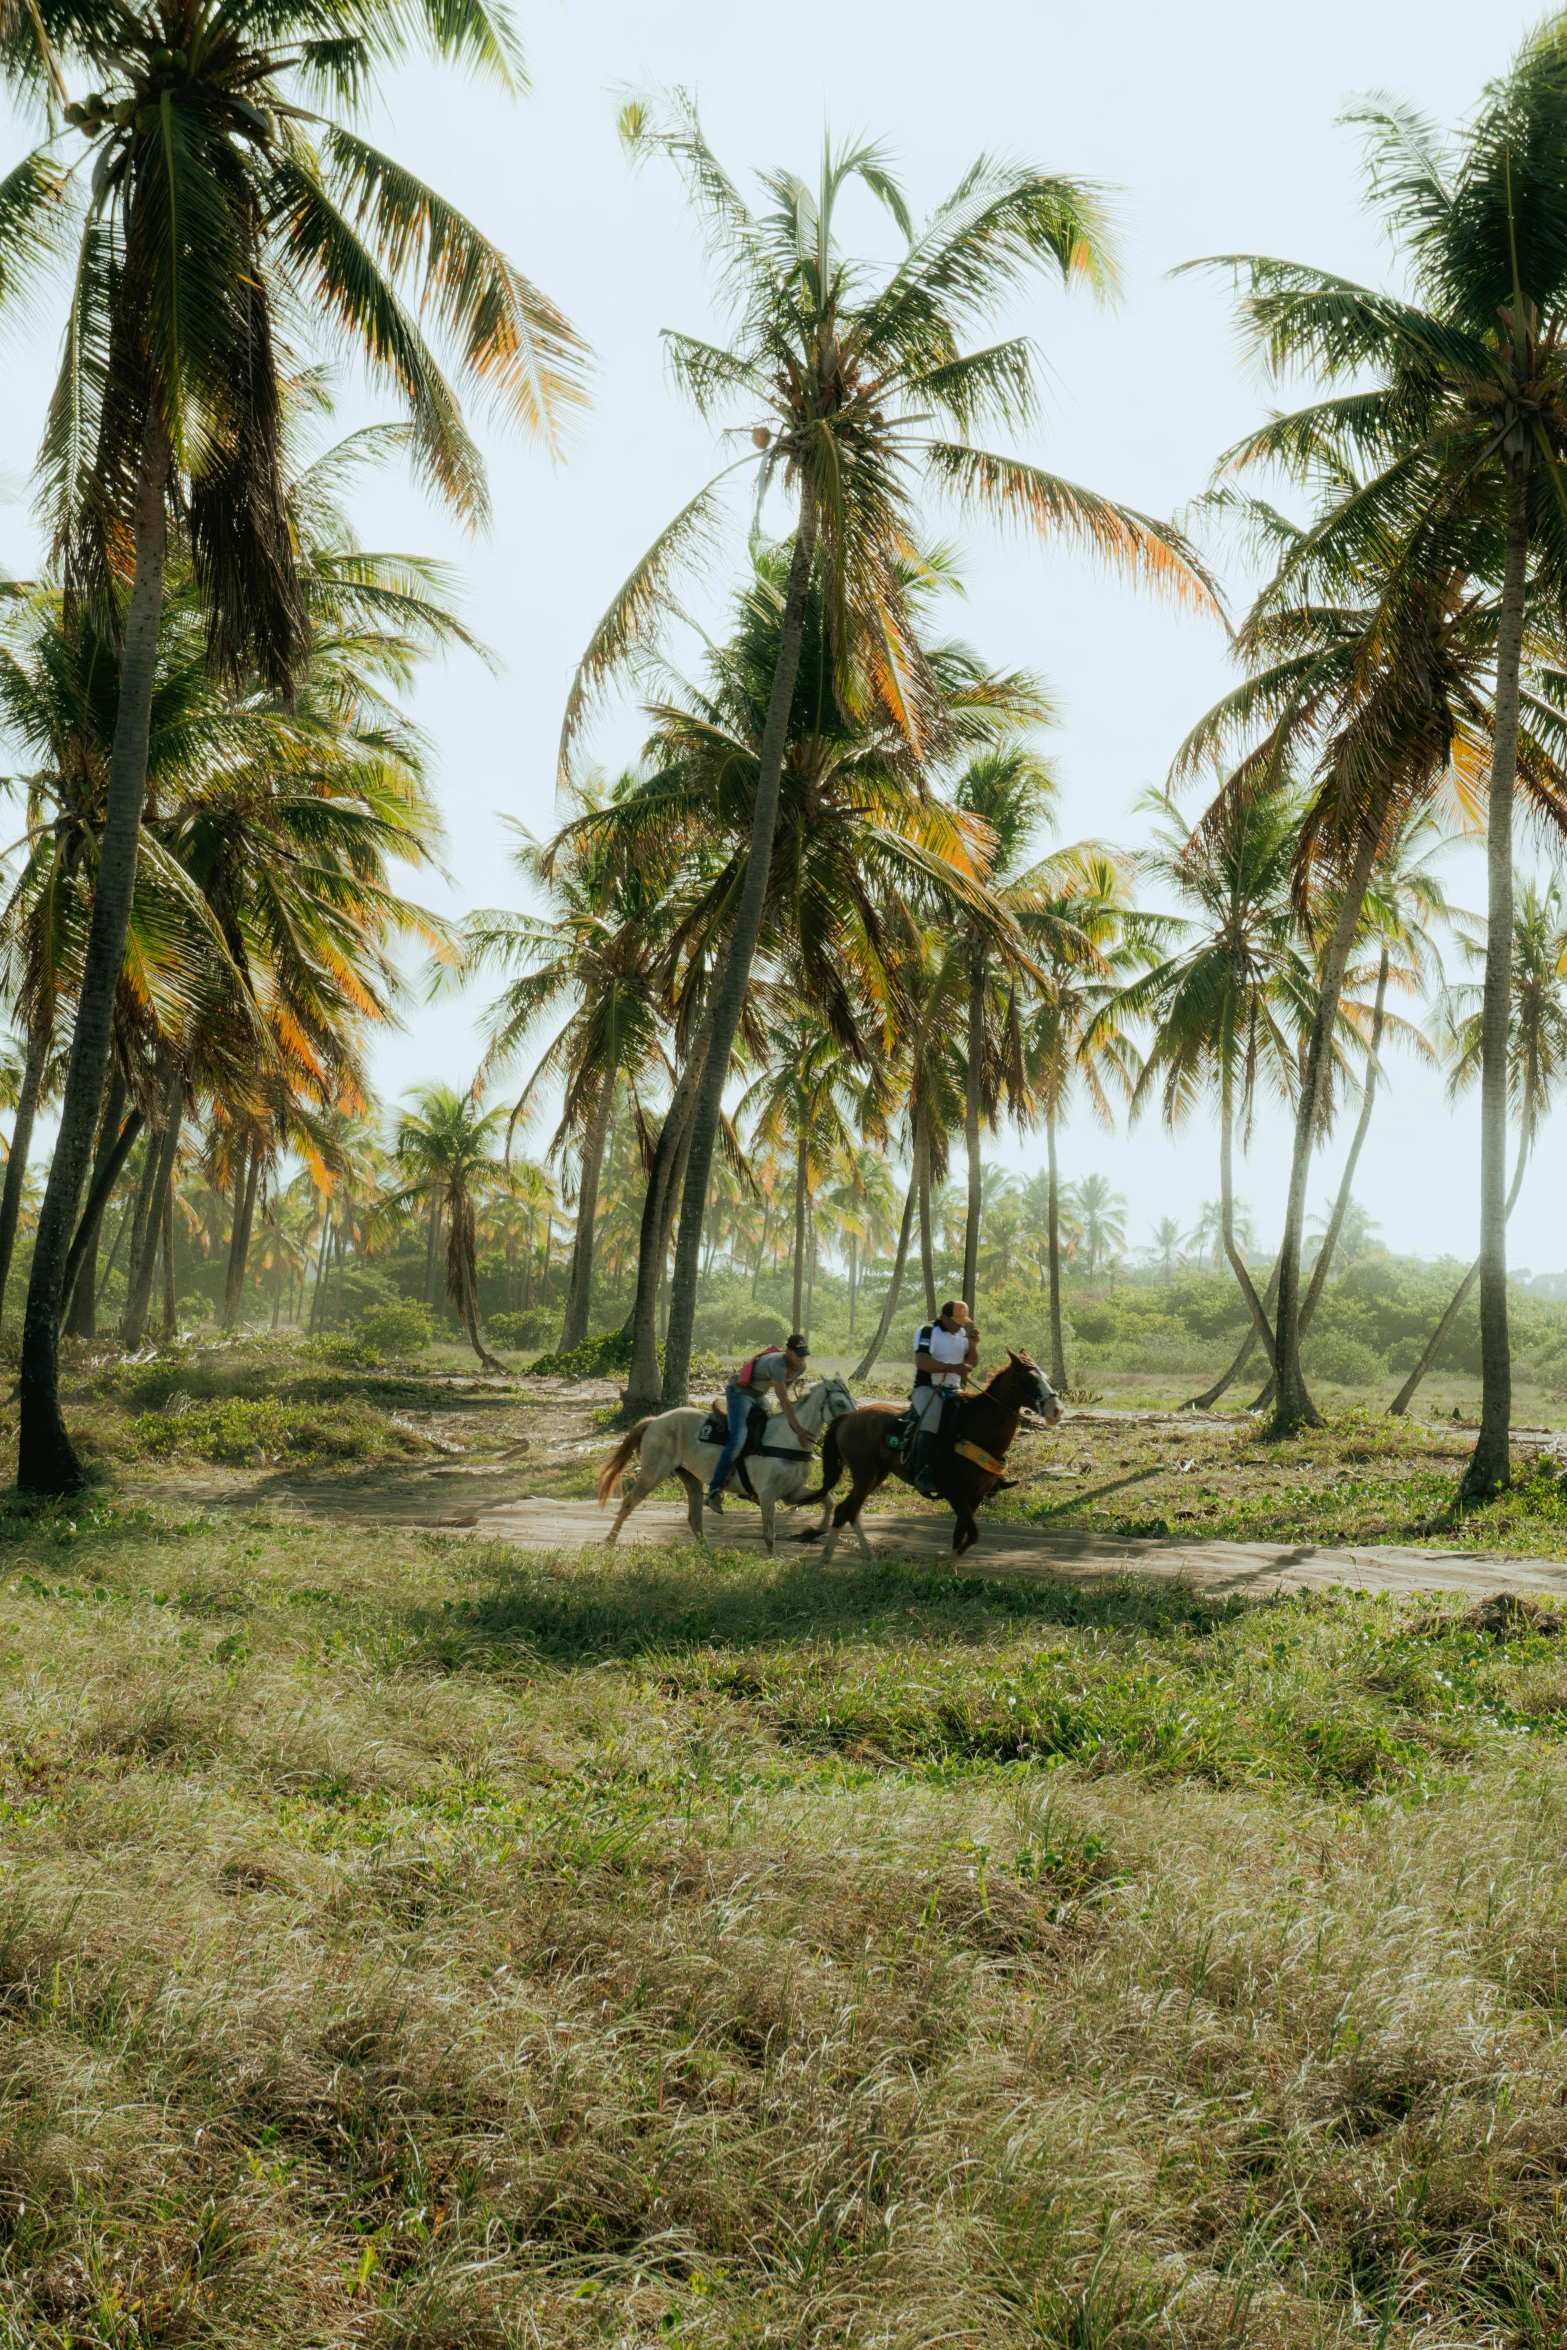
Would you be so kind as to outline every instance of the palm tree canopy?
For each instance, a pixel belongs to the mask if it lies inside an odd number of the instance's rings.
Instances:
[[[1213,590],[1177,531],[1027,462],[975,445],[980,428],[1022,429],[1037,415],[1033,349],[1024,337],[965,351],[964,338],[1037,269],[1107,294],[1115,279],[1104,199],[1090,183],[981,157],[918,230],[881,147],[827,142],[812,181],[781,171],[761,175],[762,207],[753,211],[708,144],[690,96],[680,91],[629,103],[621,132],[633,156],[661,153],[681,172],[734,327],[726,346],[670,331],[664,339],[673,379],[705,419],[738,409],[754,444],[688,501],[640,560],[601,619],[578,670],[563,725],[562,762],[597,695],[658,636],[673,610],[673,585],[683,565],[712,546],[724,483],[741,468],[755,468],[757,505],[775,479],[805,498],[814,522],[837,696],[849,714],[883,713],[921,756],[942,745],[945,705],[912,624],[903,571],[904,551],[919,539],[914,502],[921,484],[965,511],[1075,541],[1202,609],[1214,609]],[[882,204],[907,242],[901,260],[881,276],[849,254],[838,239],[840,203],[855,182]]]
[[[323,9],[302,0],[205,10],[194,0],[41,0],[0,16],[0,71],[54,115],[51,139],[0,182],[0,306],[25,302],[50,262],[73,259],[69,324],[42,455],[44,490],[70,586],[105,600],[127,566],[134,497],[150,435],[168,452],[171,508],[184,522],[219,664],[285,685],[305,650],[306,606],[286,510],[284,386],[290,341],[315,331],[349,347],[406,410],[416,467],[458,513],[475,522],[487,511],[483,467],[425,329],[446,345],[457,380],[506,419],[554,443],[582,392],[582,347],[562,316],[473,225],[412,174],[319,108],[358,106],[383,68],[416,49],[515,81],[521,64],[505,13],[481,0]],[[66,76],[89,84],[55,129]]]

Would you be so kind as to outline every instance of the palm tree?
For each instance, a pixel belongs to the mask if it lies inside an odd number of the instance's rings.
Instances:
[[[708,146],[690,101],[681,95],[626,107],[621,128],[633,153],[662,152],[681,170],[738,321],[727,348],[675,333],[664,338],[676,378],[704,417],[736,404],[750,412],[754,455],[737,459],[692,498],[639,561],[595,631],[567,703],[563,756],[597,691],[656,635],[670,608],[670,583],[681,561],[709,543],[725,477],[750,462],[794,497],[795,519],[775,665],[759,747],[750,843],[715,988],[688,1139],[670,1141],[687,1152],[665,1384],[684,1400],[704,1204],[731,1056],[761,930],[809,586],[819,572],[832,641],[834,694],[846,713],[886,712],[918,754],[941,746],[942,698],[921,650],[903,583],[917,478],[966,507],[1078,539],[1205,607],[1212,597],[1173,532],[1019,460],[974,447],[972,431],[988,419],[1015,426],[1033,413],[1032,350],[1021,338],[963,355],[959,338],[1038,266],[1103,289],[1111,274],[1097,197],[1085,185],[1034,170],[977,164],[918,233],[879,148],[825,146],[815,186],[782,171],[764,179],[770,209],[754,216]],[[836,237],[839,198],[854,180],[884,204],[908,242],[904,256],[880,282],[843,252]]]
[[[830,618],[819,579],[808,590],[758,945],[763,968],[801,1000],[860,1069],[892,1073],[931,982],[921,961],[928,927],[941,914],[951,926],[989,905],[981,880],[985,827],[934,794],[900,727],[880,711],[846,716],[833,690]],[[645,1410],[660,1400],[655,1318],[716,999],[714,991],[746,880],[762,740],[779,656],[788,567],[774,549],[759,549],[727,639],[711,649],[703,687],[681,683],[654,707],[642,781],[564,827],[561,845],[588,838],[616,869],[664,870],[677,857],[679,878],[669,887],[668,1008],[679,1072],[651,1159],[642,1223],[626,1410]],[[924,659],[943,699],[947,732],[966,751],[1038,719],[1038,692],[1029,678],[992,674],[966,649],[931,633],[921,638]],[[755,987],[749,989],[739,1041],[752,1063],[764,1056],[769,1019]],[[909,562],[911,607],[922,622],[936,567]],[[667,1368],[663,1400],[679,1400],[686,1377]]]
[[[741,1100],[736,1121],[754,1118],[754,1142],[763,1149],[792,1149],[794,1225],[792,1327],[809,1335],[804,1290],[805,1272],[812,1244],[815,1190],[840,1155],[851,1147],[852,1077],[839,1046],[807,1013],[782,1021],[769,1054],[769,1065]]]
[[[1495,684],[1489,766],[1488,931],[1493,943],[1512,939],[1512,840],[1528,615],[1559,636],[1567,595],[1567,524],[1557,471],[1567,451],[1567,224],[1558,197],[1567,169],[1567,19],[1553,17],[1528,41],[1460,141],[1449,148],[1410,111],[1379,103],[1359,112],[1368,137],[1371,191],[1408,258],[1418,298],[1406,301],[1300,265],[1248,258],[1248,324],[1258,344],[1281,369],[1307,364],[1351,388],[1312,411],[1305,429],[1318,431],[1324,411],[1374,469],[1353,502],[1354,537],[1380,536],[1399,581],[1448,578],[1456,566],[1495,585]],[[1481,1311],[1483,1398],[1480,1431],[1461,1489],[1470,1498],[1490,1497],[1508,1484],[1511,1379],[1506,1268],[1509,964],[1500,950],[1487,963],[1481,1089]],[[1304,1172],[1293,1190],[1281,1266],[1280,1319],[1293,1298]],[[1288,1421],[1309,1407],[1286,1349],[1278,1411]],[[1266,446],[1286,449],[1303,421],[1285,417],[1267,428]],[[1317,1069],[1308,1066],[1302,1115],[1308,1144]],[[1350,936],[1358,911],[1348,893],[1340,922]]]
[[[1107,1261],[1125,1249],[1126,1197],[1114,1192],[1108,1178],[1091,1173],[1070,1186],[1070,1207],[1081,1230],[1088,1279],[1092,1282],[1102,1261]]]
[[[1236,1122],[1248,1133],[1260,1086],[1292,1101],[1299,1081],[1298,1037],[1309,1031],[1315,1007],[1312,972],[1299,944],[1289,890],[1301,810],[1299,793],[1286,782],[1222,794],[1205,821],[1188,830],[1157,795],[1151,804],[1161,816],[1155,843],[1139,857],[1142,869],[1192,911],[1178,918],[1176,950],[1124,991],[1116,1007],[1121,1018],[1148,1018],[1154,1031],[1131,1101],[1135,1117],[1157,1091],[1166,1127],[1177,1131],[1203,1094],[1216,1094],[1220,1118],[1219,1242],[1273,1366],[1275,1339],[1238,1240],[1233,1192],[1233,1152]]]
[[[1063,1199],[1058,1165],[1058,1131],[1074,1092],[1081,1088],[1100,1123],[1112,1125],[1111,1087],[1131,1096],[1139,1067],[1120,1009],[1121,989],[1154,959],[1167,927],[1160,919],[1136,912],[1129,904],[1126,872],[1117,857],[1090,841],[1057,852],[1036,870],[1031,883],[1039,918],[1029,929],[1035,968],[1024,1044],[1027,1099],[1046,1132],[1045,1232],[1052,1383],[1063,1393],[1068,1385],[1062,1306]]]
[[[0,290],[15,307],[79,228],[69,336],[47,427],[42,468],[70,599],[124,612],[118,707],[94,897],[58,1135],[36,1241],[23,1348],[18,1484],[27,1490],[73,1491],[83,1476],[58,1408],[57,1335],[68,1247],[101,1106],[146,793],[148,731],[171,516],[185,537],[205,605],[214,667],[289,691],[308,647],[307,611],[287,516],[277,312],[312,320],[357,351],[408,408],[419,467],[458,513],[474,521],[485,511],[483,472],[456,401],[395,282],[401,278],[455,350],[461,374],[523,427],[555,437],[564,410],[580,398],[579,349],[564,320],[466,220],[391,159],[318,111],[322,102],[362,103],[379,69],[423,38],[437,54],[514,79],[519,65],[505,24],[471,0],[408,15],[383,7],[325,36],[314,12],[287,8],[253,20],[201,12],[194,0],[144,0],[108,16],[85,0],[53,0],[0,20],[0,62],[13,86],[52,102],[66,72],[84,73],[93,95],[66,113],[92,164],[90,188],[55,162],[52,140],[9,176],[6,268]]]
[[[1508,1102],[1518,1125],[1518,1144],[1513,1173],[1504,1205],[1508,1218],[1516,1204],[1541,1126],[1567,1073],[1567,895],[1554,875],[1542,884],[1528,880],[1517,890],[1514,904],[1508,1070]],[[1487,1008],[1483,986],[1451,988],[1442,1011],[1451,1061],[1450,1091],[1454,1096],[1472,1087],[1484,1064]],[[1484,1263],[1478,1259],[1469,1268],[1389,1410],[1402,1415],[1446,1342]]]
[[[1152,1229],[1153,1250],[1160,1260],[1162,1278],[1167,1283],[1172,1279],[1176,1260],[1183,1245],[1183,1237],[1178,1219],[1167,1214]]]
[[[994,919],[973,919],[957,947],[964,964],[967,996],[964,1065],[964,1129],[968,1189],[960,1293],[973,1307],[976,1303],[982,1205],[981,1124],[995,1125],[1002,1093],[1009,1093],[1014,1110],[1021,1110],[1024,1086],[1022,1037],[1015,958],[1009,985],[994,986],[995,930]],[[984,823],[991,837],[985,877],[989,895],[1015,919],[1033,944],[1031,914],[1050,918],[1030,885],[1034,877],[1027,869],[1028,853],[1053,811],[1059,788],[1047,764],[1024,748],[1016,745],[992,751],[969,763],[957,782],[955,805]]]
[[[395,1140],[397,1182],[379,1201],[372,1229],[380,1232],[421,1204],[443,1221],[447,1236],[446,1289],[476,1355],[486,1368],[499,1372],[504,1368],[483,1344],[478,1315],[477,1266],[477,1206],[499,1175],[494,1139],[507,1114],[500,1106],[484,1112],[471,1094],[460,1094],[438,1082],[417,1089],[398,1123]]]
[[[475,1082],[483,1085],[515,1063],[540,1022],[569,1002],[572,1012],[535,1062],[512,1112],[513,1125],[525,1116],[535,1087],[550,1077],[564,1080],[564,1100],[554,1150],[574,1139],[578,1148],[577,1216],[559,1349],[573,1348],[588,1334],[600,1187],[617,1087],[662,1073],[669,911],[677,860],[650,842],[634,860],[620,856],[611,837],[570,826],[545,850],[520,829],[514,860],[526,879],[549,895],[553,911],[543,918],[494,909],[476,912],[464,922],[462,975],[494,965],[515,974],[488,1011],[484,1052]],[[577,792],[578,813],[591,813],[600,805],[598,794]],[[627,777],[620,796],[635,786]]]

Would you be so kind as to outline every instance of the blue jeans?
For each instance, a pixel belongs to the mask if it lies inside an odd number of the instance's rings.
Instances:
[[[709,1496],[718,1496],[744,1444],[753,1397],[733,1377],[726,1384],[725,1405],[729,1430],[728,1438],[710,1480]]]

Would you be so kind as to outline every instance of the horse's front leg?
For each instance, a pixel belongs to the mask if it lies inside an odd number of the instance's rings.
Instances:
[[[776,1500],[770,1493],[760,1496],[760,1509],[764,1550],[769,1557],[775,1554]]]
[[[962,1556],[978,1541],[978,1528],[976,1519],[971,1508],[964,1504],[954,1503],[955,1521],[952,1547],[955,1555]]]
[[[685,1490],[687,1503],[688,1525],[693,1538],[699,1542],[705,1541],[702,1511],[704,1490],[701,1479],[682,1466],[676,1470]]]

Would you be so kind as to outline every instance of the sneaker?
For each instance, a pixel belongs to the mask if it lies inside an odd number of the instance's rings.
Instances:
[[[723,1514],[723,1498],[721,1494],[710,1492],[705,1499],[705,1507],[708,1511],[718,1514]]]

